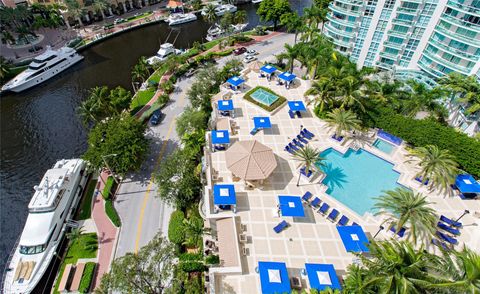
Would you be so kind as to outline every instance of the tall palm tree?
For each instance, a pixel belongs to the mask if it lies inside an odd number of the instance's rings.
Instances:
[[[64,3],[68,11],[68,13],[72,15],[79,23],[79,24],[83,26],[83,23],[81,19],[84,13],[84,9],[81,5],[77,0],[64,0]]]
[[[78,114],[80,117],[84,126],[88,126],[92,121],[94,124],[98,122],[97,114],[99,111],[100,107],[95,101],[87,99],[81,103],[77,109]]]
[[[441,119],[445,113],[443,105],[440,103],[445,97],[445,93],[440,87],[429,89],[424,83],[418,82],[414,80],[410,80],[406,82],[410,88],[412,93],[411,98],[404,104],[403,109],[403,114],[413,117],[418,113],[422,111],[426,111],[433,115],[435,115]]]
[[[361,101],[364,97],[363,93],[360,89],[362,85],[362,81],[357,78],[359,77],[352,76],[348,76],[339,81],[340,87],[339,92],[340,96],[336,98],[341,102],[340,107],[343,109],[348,108],[352,109],[353,108],[359,107],[361,111],[365,112],[365,107]]]
[[[354,113],[348,110],[347,111],[337,108],[327,114],[325,120],[328,124],[330,128],[335,129],[335,134],[342,137],[346,135],[345,132],[354,131],[360,129],[360,124],[361,122]]]
[[[105,19],[105,15],[104,10],[108,8],[109,6],[109,2],[106,0],[93,0],[92,7],[96,12],[100,12],[103,20]]]
[[[305,174],[309,174],[311,170],[311,168],[317,166],[314,164],[317,164],[323,166],[326,164],[324,162],[325,158],[320,157],[320,152],[319,150],[308,145],[306,145],[297,151],[295,151],[292,155],[293,159],[296,161],[300,162],[301,164],[305,169]],[[299,182],[301,174],[299,172],[299,177],[297,183],[297,187]]]
[[[10,67],[6,59],[2,56],[0,56],[0,80],[2,80],[8,75],[10,71]]]
[[[204,226],[203,220],[201,218],[197,217],[192,217],[189,219],[184,219],[183,221],[186,239],[185,244],[189,246],[201,246],[203,240],[202,238],[205,231]]]
[[[427,179],[431,181],[431,188],[437,188],[443,192],[451,191],[450,185],[454,183],[458,172],[458,165],[454,156],[447,150],[443,150],[434,145],[428,145],[424,147],[418,147],[412,150],[409,156],[413,158],[406,162],[409,162],[415,161],[415,163],[421,170],[417,173],[417,177],[421,177],[423,182],[426,183]]]
[[[437,289],[445,289],[454,293],[480,293],[480,255],[476,252],[465,247],[464,247],[462,251],[453,251],[449,254],[444,254],[437,259],[438,261],[436,269],[436,276],[439,281],[433,286]]]
[[[322,113],[326,104],[331,105],[333,101],[334,93],[335,89],[331,85],[330,81],[327,78],[323,77],[313,83],[310,89],[305,92],[305,95],[315,95],[314,102],[314,106],[319,108],[320,113]]]
[[[287,67],[286,65],[286,70],[293,72],[293,67],[295,59],[299,56],[299,47],[295,45],[294,46],[288,45],[290,44],[286,44],[284,45],[285,51],[278,55],[288,60]]]
[[[297,12],[291,12],[281,16],[280,20],[280,24],[285,26],[287,30],[287,32],[294,33],[295,33],[294,44],[298,43],[297,42],[297,37],[304,27],[304,20],[303,18],[299,16]]]
[[[308,7],[304,8],[304,15],[307,25],[312,28],[318,28],[319,24],[321,20],[320,15],[321,15],[321,11],[319,7],[315,5],[310,6],[312,7]]]
[[[406,225],[410,231],[409,237],[415,245],[419,239],[426,243],[430,242],[431,237],[435,230],[436,223],[438,219],[434,209],[430,207],[431,203],[426,200],[426,197],[419,193],[415,193],[409,189],[399,187],[394,190],[385,191],[383,195],[376,198],[377,203],[373,206],[378,210],[375,215],[386,215],[387,217],[386,222],[394,224],[397,231]]]
[[[473,75],[466,77],[458,73],[452,73],[440,79],[439,82],[441,88],[451,93],[453,97],[452,97],[451,101],[456,101],[467,105],[466,113],[472,114],[476,113],[480,111],[480,84],[477,80]]]
[[[247,22],[247,14],[245,10],[240,10],[236,12],[235,12],[233,16],[233,22],[236,24],[242,24]]]
[[[69,240],[70,244],[71,244],[78,240],[84,232],[84,231],[83,227],[77,227],[79,228],[74,228],[66,235],[68,240]]]
[[[217,17],[215,9],[216,8],[215,5],[211,4],[207,4],[204,8],[205,15],[204,16],[205,19],[208,23],[213,24],[215,21]]]

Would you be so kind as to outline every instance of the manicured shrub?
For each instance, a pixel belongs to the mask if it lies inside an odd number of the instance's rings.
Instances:
[[[91,286],[95,271],[96,263],[94,262],[87,262],[85,265],[84,271],[82,275],[81,281],[79,287],[79,292],[82,293],[89,293],[90,287]]]
[[[205,258],[205,262],[208,264],[218,264],[220,263],[220,259],[218,255],[209,255]]]
[[[200,262],[192,261],[188,261],[190,262],[181,262],[179,265],[179,267],[182,271],[187,272],[202,272],[206,270],[206,268],[204,264]]]
[[[198,261],[202,260],[203,257],[202,254],[194,253],[183,253],[179,255],[179,260],[183,262],[190,261]]]
[[[160,95],[157,101],[160,105],[165,105],[170,99],[169,95],[167,94],[164,94]]]
[[[173,83],[169,80],[165,82],[161,84],[160,83],[160,88],[164,90],[165,92],[165,93],[169,94],[173,92],[174,88],[174,87]]]
[[[103,188],[102,195],[104,199],[109,199],[111,198],[111,194],[113,189],[112,189],[115,182],[112,176],[111,176],[109,177],[108,177],[105,183],[104,190]]]
[[[171,242],[177,244],[181,244],[185,241],[185,237],[183,221],[185,218],[183,211],[181,211],[177,210],[172,213],[170,218],[168,230],[168,237]]]
[[[107,199],[105,202],[105,212],[112,222],[116,227],[120,227],[121,225],[121,221],[119,216],[115,208],[112,200],[111,199]]]
[[[432,119],[428,119],[418,120],[400,115],[390,114],[392,115],[382,115],[375,119],[375,125],[379,128],[383,129],[388,132],[403,139],[415,147],[419,147],[429,145],[435,145],[442,149],[449,150],[455,157],[462,170],[480,178],[480,142],[458,131],[451,127],[443,125]]]

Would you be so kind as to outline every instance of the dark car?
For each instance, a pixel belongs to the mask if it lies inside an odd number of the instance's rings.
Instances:
[[[158,125],[162,119],[164,115],[160,110],[155,110],[150,118],[150,123],[153,125]]]
[[[246,52],[247,50],[247,48],[245,47],[241,47],[236,49],[235,49],[233,53],[236,55],[240,55]]]

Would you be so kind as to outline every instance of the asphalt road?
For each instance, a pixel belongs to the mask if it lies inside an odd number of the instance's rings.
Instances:
[[[120,257],[129,252],[136,252],[140,248],[148,243],[158,231],[167,234],[169,218],[174,209],[167,205],[157,197],[157,188],[150,177],[155,169],[161,168],[161,161],[177,147],[179,143],[178,137],[175,131],[175,118],[179,116],[188,104],[186,94],[193,80],[193,77],[188,79],[182,79],[177,84],[176,92],[172,95],[170,104],[163,110],[165,116],[162,122],[156,126],[148,126],[147,137],[151,139],[151,147],[150,152],[140,171],[127,176],[122,182],[115,201],[115,205],[122,221],[115,257]],[[269,60],[282,51],[285,43],[293,44],[294,38],[293,34],[283,34],[249,47],[259,52],[257,56],[259,60],[265,59]],[[233,58],[243,59],[243,55],[236,57],[226,57],[216,61],[220,67]]]

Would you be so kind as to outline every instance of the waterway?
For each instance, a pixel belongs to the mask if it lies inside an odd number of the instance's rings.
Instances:
[[[52,166],[58,159],[78,157],[86,150],[86,132],[76,113],[77,106],[86,98],[89,88],[102,85],[112,87],[120,85],[131,90],[131,70],[140,56],[151,56],[157,51],[160,43],[165,41],[170,29],[164,22],[131,31],[105,41],[82,52],[85,59],[65,72],[41,85],[19,94],[5,94],[0,99],[0,220],[0,273],[2,272],[7,258],[24,225],[27,215],[27,206],[33,192],[33,186],[38,184],[46,170]],[[177,48],[187,48],[195,41],[203,41],[209,25],[202,20],[174,27],[181,32],[175,44]],[[252,4],[238,6],[247,12],[250,29],[260,23],[256,13],[256,6]],[[299,12],[311,4],[311,0],[290,0],[292,7]],[[176,33],[171,33],[171,42]]]

